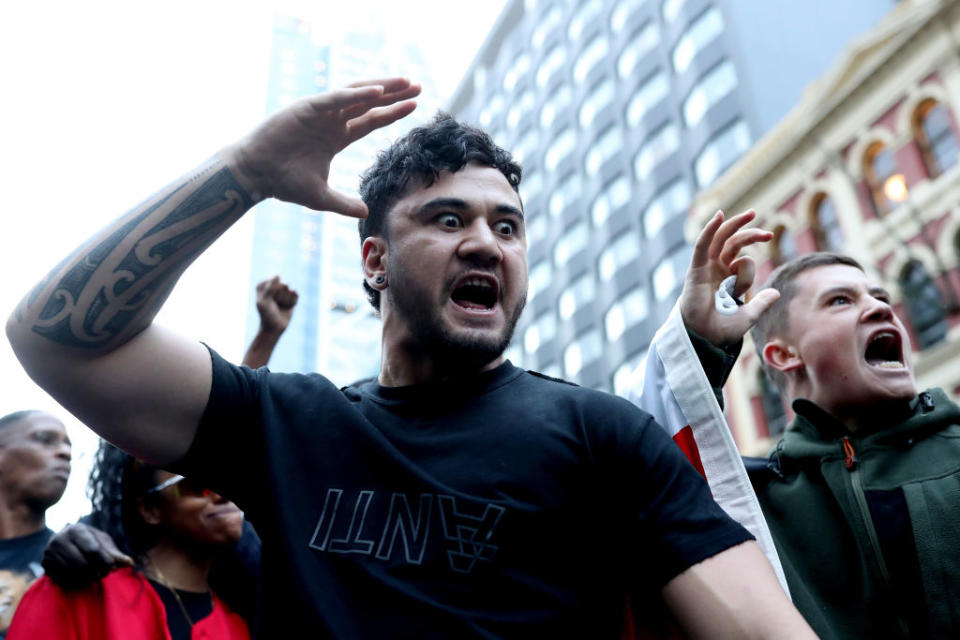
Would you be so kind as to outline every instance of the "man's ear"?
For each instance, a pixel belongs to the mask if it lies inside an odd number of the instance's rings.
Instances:
[[[777,337],[765,344],[762,350],[763,358],[767,365],[782,373],[788,373],[797,369],[803,366],[803,361],[796,349],[791,345]]]
[[[369,286],[379,291],[385,290],[387,283],[386,278],[388,245],[385,239],[379,236],[370,236],[363,241],[362,248],[362,262],[365,278]]]

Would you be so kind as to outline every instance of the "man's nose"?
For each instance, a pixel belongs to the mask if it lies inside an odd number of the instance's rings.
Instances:
[[[458,252],[462,258],[474,261],[483,266],[491,266],[499,263],[503,257],[502,250],[498,238],[485,219],[479,218],[468,226]]]
[[[58,445],[55,456],[68,462],[72,461],[72,448],[70,443],[62,442]]]
[[[889,303],[881,299],[870,297],[866,308],[864,312],[864,317],[869,320],[878,321],[883,321],[892,319],[894,314],[893,310]]]

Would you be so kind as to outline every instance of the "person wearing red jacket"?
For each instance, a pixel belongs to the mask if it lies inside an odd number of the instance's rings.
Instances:
[[[242,534],[243,514],[233,503],[179,475],[175,475],[138,460],[104,442],[99,451],[92,481],[95,523],[118,542],[118,546],[131,556],[133,566],[117,569],[95,583],[78,590],[64,590],[46,576],[39,578],[23,597],[7,636],[8,640],[44,638],[123,640],[196,640],[203,637],[227,640],[248,640],[250,636],[246,622],[211,591],[207,580],[211,563],[218,549],[237,542]]]

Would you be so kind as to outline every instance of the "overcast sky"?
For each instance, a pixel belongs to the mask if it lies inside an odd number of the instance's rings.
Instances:
[[[156,190],[245,133],[263,117],[272,20],[278,3],[213,0],[147,2],[63,1],[0,3],[0,76],[4,97],[0,104],[0,273],[0,318],[5,319],[22,295],[78,243]],[[503,6],[503,0],[407,0],[403,2],[353,0],[349,2],[287,2],[279,9],[309,17],[332,33],[362,24],[374,11],[385,17],[399,39],[416,42],[429,60],[439,92],[453,91]],[[204,340],[226,357],[239,360],[242,355],[252,218],[239,222],[188,270],[159,316],[160,322],[192,338]],[[74,470],[64,500],[48,512],[48,525],[56,529],[87,511],[84,487],[96,438],[25,377],[5,339],[0,340],[0,415],[24,408],[44,409],[65,421],[74,444]],[[334,14],[317,13],[317,7],[334,6]]]

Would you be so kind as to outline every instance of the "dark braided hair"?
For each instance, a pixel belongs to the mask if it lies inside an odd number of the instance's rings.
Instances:
[[[155,526],[145,523],[137,506],[142,503],[150,504],[161,499],[158,494],[147,495],[147,491],[157,484],[156,473],[159,468],[140,461],[105,441],[101,441],[88,482],[88,492],[92,505],[92,525],[102,530],[112,537],[120,550],[134,558],[139,565],[143,566],[146,552],[158,542],[159,532]]]

